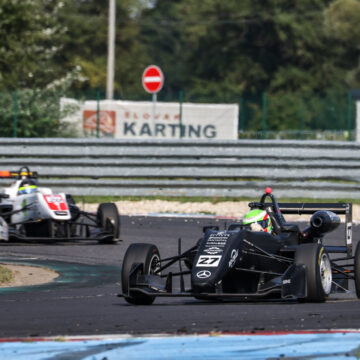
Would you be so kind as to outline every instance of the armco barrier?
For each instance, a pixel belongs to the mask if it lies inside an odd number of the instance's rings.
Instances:
[[[40,172],[40,185],[50,187],[54,190],[80,195],[139,196],[191,196],[258,197],[265,186],[271,186],[278,196],[294,197],[343,198],[353,199],[360,198],[360,145],[356,143],[341,142],[247,140],[234,141],[146,140],[82,139],[16,139],[2,138],[0,148],[0,169],[14,170],[26,165],[32,170]],[[7,184],[8,180],[2,179],[0,183]]]

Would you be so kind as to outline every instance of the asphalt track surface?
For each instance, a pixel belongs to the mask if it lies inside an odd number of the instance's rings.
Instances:
[[[162,257],[173,255],[177,252],[178,237],[182,238],[183,250],[193,245],[201,236],[203,225],[218,225],[222,230],[230,224],[231,220],[215,219],[144,217],[129,217],[121,216],[121,237],[124,241],[116,245],[100,245],[93,242],[44,244],[38,243],[30,243],[0,244],[0,260],[52,267],[62,274],[54,283],[38,286],[0,290],[0,338],[57,336],[70,335],[175,333],[180,334],[203,333],[211,331],[234,332],[256,332],[356,329],[360,329],[360,302],[354,295],[332,296],[325,304],[272,301],[250,302],[211,303],[188,298],[157,298],[152,306],[135,306],[127,304],[123,299],[116,296],[120,291],[121,263],[125,252],[130,243],[139,242],[155,243],[158,247]],[[342,227],[327,236],[326,244],[333,245],[344,239]],[[360,225],[354,226],[354,243],[360,236]]]

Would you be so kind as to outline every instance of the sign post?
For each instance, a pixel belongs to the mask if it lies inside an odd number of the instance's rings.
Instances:
[[[144,71],[142,77],[142,83],[144,88],[146,92],[152,94],[153,107],[152,112],[152,136],[155,137],[156,135],[155,118],[156,120],[156,111],[157,93],[162,89],[164,82],[164,76],[162,70],[158,66],[154,65],[149,65]]]

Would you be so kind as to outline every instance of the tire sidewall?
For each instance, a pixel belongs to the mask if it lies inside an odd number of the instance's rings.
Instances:
[[[106,219],[110,219],[114,221],[113,227],[114,225],[114,241],[119,238],[120,226],[120,219],[116,205],[113,203],[101,203],[98,208],[97,213],[97,220],[98,226],[102,228],[102,229],[106,229]]]
[[[306,281],[306,286],[307,294],[305,300],[309,301],[318,302],[322,302],[326,300],[328,296],[331,291],[331,287],[329,293],[326,293],[321,280],[320,266],[321,262],[323,256],[325,256],[330,260],[328,255],[325,250],[324,246],[320,244],[301,244],[297,250],[295,256],[295,263],[298,265],[305,265]]]
[[[134,264],[139,263],[143,263],[143,274],[149,274],[151,262],[157,257],[160,261],[160,256],[158,248],[152,244],[140,243],[136,243],[129,246],[125,254],[122,267],[121,279],[122,281],[122,291],[127,301],[132,303],[136,303],[136,301],[130,301],[134,296],[126,297],[129,293],[129,276],[132,268]],[[148,303],[146,300],[152,299],[151,304],[155,298],[151,296],[139,294],[136,297],[142,302]]]

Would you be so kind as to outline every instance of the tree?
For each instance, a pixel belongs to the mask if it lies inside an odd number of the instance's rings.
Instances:
[[[68,68],[81,65],[84,82],[78,84],[78,88],[82,91],[90,91],[96,89],[104,89],[106,84],[107,64],[108,7],[108,1],[98,0],[65,0],[61,15],[63,24],[66,28],[63,51],[58,55],[57,62]],[[120,97],[132,96],[141,90],[141,74],[148,61],[139,38],[139,32],[137,24],[137,19],[142,8],[146,5],[143,1],[127,0],[122,1],[117,0],[116,7],[115,81],[114,88]]]
[[[13,136],[13,120],[17,119],[17,136],[25,137],[62,136],[67,135],[66,130],[59,120],[62,116],[60,109],[60,99],[78,76],[78,69],[67,69],[54,61],[62,48],[62,40],[65,30],[60,22],[60,13],[63,3],[55,0],[0,0],[0,88],[1,94],[0,103],[0,120],[1,136]]]
[[[348,72],[346,78],[348,84],[352,87],[360,87],[360,60],[359,56],[360,46],[360,2],[356,0],[336,0],[330,4],[328,8],[325,12],[325,28],[329,37],[336,39],[337,43],[343,44],[341,46],[348,49],[347,58],[352,57],[356,62],[352,67],[348,67]]]
[[[344,75],[353,62],[349,48],[336,41],[334,47],[334,37],[329,37],[324,28],[324,12],[331,0],[296,0],[289,2],[284,0],[276,1],[250,0],[239,2],[235,0],[206,0],[199,2],[188,0],[158,0],[155,7],[143,12],[142,23],[142,33],[150,55],[164,63],[172,77],[171,87],[178,88],[184,83],[188,84],[188,90],[194,97],[213,98],[230,98],[239,94],[258,94],[265,90],[273,92],[282,91],[300,91],[304,92],[323,91],[337,84],[340,89],[346,87]]]
[[[61,109],[60,102],[61,97],[66,93],[78,77],[78,69],[68,73],[65,77],[55,80],[44,87],[40,88],[33,87],[20,89],[9,93],[9,91],[0,93],[0,137],[12,137],[15,131],[17,137],[66,137],[73,136],[71,125],[60,120],[64,118],[72,111],[76,111],[78,109]]]
[[[12,89],[36,86],[43,86],[50,82],[57,77],[64,74],[59,67],[55,66],[53,61],[56,54],[61,49],[60,39],[63,33],[63,29],[58,21],[58,14],[62,4],[55,0],[0,0],[0,89]]]

